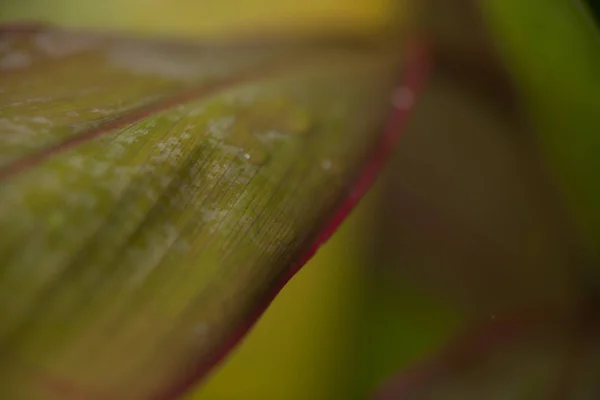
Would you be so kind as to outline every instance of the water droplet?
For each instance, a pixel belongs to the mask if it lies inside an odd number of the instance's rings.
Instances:
[[[248,147],[243,148],[242,156],[245,161],[253,165],[257,166],[261,166],[265,164],[268,160],[270,156],[269,151],[260,143],[254,138],[255,143]]]
[[[232,146],[238,148],[244,161],[257,166],[261,166],[266,163],[270,155],[268,149],[260,142],[258,138],[253,135],[240,121],[237,120],[228,130],[224,136],[223,141],[226,145]]]
[[[328,159],[321,161],[321,165],[322,169],[326,170],[330,170],[332,167],[332,161]]]

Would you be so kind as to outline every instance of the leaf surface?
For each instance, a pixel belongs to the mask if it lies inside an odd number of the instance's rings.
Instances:
[[[0,269],[0,344],[1,358],[0,391],[7,398],[50,399],[169,399],[182,393],[194,380],[203,376],[246,331],[280,285],[308,258],[310,244],[328,237],[349,208],[334,213],[343,202],[351,206],[363,192],[411,107],[422,78],[424,59],[419,50],[406,60],[409,86],[396,91],[396,112],[385,130],[401,60],[397,52],[381,44],[353,39],[236,45],[206,45],[123,38],[48,29],[6,29],[0,36]]]

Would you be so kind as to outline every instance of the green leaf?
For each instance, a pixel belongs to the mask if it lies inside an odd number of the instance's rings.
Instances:
[[[563,399],[594,400],[598,395],[598,363],[600,352],[600,343],[597,338],[597,327],[580,325],[572,319],[559,314],[555,314],[549,309],[525,310],[519,315],[499,317],[472,327],[463,334],[453,339],[443,351],[398,374],[388,381],[376,395],[378,400],[397,399],[433,400],[522,399],[532,400]]]
[[[562,305],[576,303],[587,289],[583,287],[580,272],[573,264],[575,251],[570,221],[565,222],[562,206],[555,198],[556,192],[542,172],[535,154],[522,138],[529,133],[503,106],[503,100],[472,89],[461,76],[439,66],[430,76],[427,89],[423,91],[411,125],[403,135],[402,144],[391,161],[379,209],[380,216],[374,235],[372,252],[380,265],[385,265],[389,275],[398,282],[398,286],[421,290],[444,305],[479,315],[488,315],[533,304]]]
[[[490,0],[481,3],[509,67],[516,79],[538,130],[538,139],[549,162],[549,167],[563,191],[563,195],[580,224],[591,237],[594,250],[600,249],[600,156],[600,137],[598,133],[600,122],[600,34],[584,1],[544,0],[525,1],[513,0]]]
[[[396,50],[369,40],[353,39],[208,45],[105,36],[48,29],[5,29],[0,36],[0,302],[0,392],[4,398],[50,399],[79,398],[167,398],[184,390],[194,377],[201,377],[261,310],[341,202],[356,195],[352,187],[380,144],[400,61]],[[401,100],[409,100],[414,87],[403,89]],[[401,121],[411,101],[399,104]]]

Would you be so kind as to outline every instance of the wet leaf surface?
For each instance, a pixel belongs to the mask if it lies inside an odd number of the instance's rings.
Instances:
[[[397,49],[352,39],[317,42],[269,43],[247,46],[161,42],[46,29],[9,29],[0,35],[0,295],[0,387],[3,397],[35,399],[159,399],[175,397],[208,371],[249,327],[278,287],[295,271],[292,267],[309,256],[310,243],[326,238],[348,210],[336,213],[341,203],[353,204],[364,191],[406,117],[419,87],[425,62],[420,50],[409,56],[406,80],[411,84],[397,92],[405,96],[389,120],[394,87],[398,83],[401,63]]]

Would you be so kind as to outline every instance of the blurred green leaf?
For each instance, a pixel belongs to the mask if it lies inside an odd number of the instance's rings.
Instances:
[[[418,107],[412,127],[407,131],[395,159],[382,200],[380,226],[373,241],[373,251],[380,267],[381,280],[402,292],[407,287],[467,316],[468,334],[444,351],[429,347],[433,357],[417,365],[398,364],[396,368],[405,370],[392,378],[379,393],[381,399],[541,399],[598,399],[598,342],[597,283],[581,272],[588,266],[580,261],[585,258],[569,218],[565,218],[563,202],[557,199],[554,180],[550,179],[531,140],[533,133],[520,108],[520,97],[513,92],[511,83],[498,67],[487,71],[496,84],[485,86],[471,72],[481,72],[485,55],[477,51],[478,39],[469,40],[468,34],[481,38],[484,34],[468,28],[466,15],[451,16],[439,14],[455,24],[445,25],[467,35],[461,36],[435,35],[438,46],[447,57],[441,58]],[[399,334],[375,346],[392,352],[409,341]],[[578,140],[571,130],[552,128],[552,134],[561,134],[566,147],[570,140]],[[590,101],[577,98],[574,103],[584,103],[587,109],[573,111],[570,123],[579,124],[573,117],[578,112],[591,113]],[[516,80],[517,92],[527,93],[531,82]],[[557,65],[532,65],[531,69],[550,70]],[[539,1],[535,9],[543,20],[545,8]],[[548,48],[553,45],[549,23],[546,31]],[[485,2],[448,1],[445,7],[452,8],[451,3],[472,4]],[[546,130],[537,126],[540,142],[545,140]],[[396,306],[396,319],[402,319],[406,313]],[[541,85],[536,89],[552,89],[548,80],[545,88]],[[559,115],[548,115],[548,121],[554,121]],[[531,35],[517,44],[525,46]],[[568,84],[564,75],[558,85]],[[523,3],[512,7],[530,7]],[[437,3],[431,0],[432,12]]]
[[[530,133],[501,106],[502,102],[469,87],[449,71],[439,67],[433,73],[417,107],[411,127],[404,133],[402,143],[392,161],[380,207],[380,216],[373,252],[381,264],[389,266],[388,275],[426,291],[431,296],[462,310],[488,315],[528,304],[568,304],[579,301],[582,290],[579,270],[572,265],[574,252],[569,227],[562,216],[562,210],[553,197],[554,192],[541,172],[533,151],[526,145],[523,136]]]
[[[571,319],[555,314],[549,309],[541,310],[522,310],[520,317],[498,317],[473,328],[451,341],[446,349],[420,365],[416,365],[390,379],[377,395],[377,399],[452,400],[507,399],[542,400],[555,399],[592,400],[598,396],[598,365],[600,346],[597,336],[597,327],[579,326]],[[525,313],[533,311],[531,315]]]
[[[584,1],[544,0],[525,1],[513,0],[491,0],[481,2],[493,32],[505,57],[506,64],[513,73],[538,129],[538,140],[548,158],[548,167],[554,174],[558,183],[563,189],[564,196],[581,225],[592,238],[592,245],[597,253],[600,248],[600,160],[598,156],[600,150],[600,112],[600,33]]]

